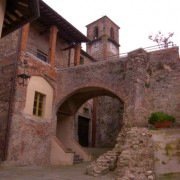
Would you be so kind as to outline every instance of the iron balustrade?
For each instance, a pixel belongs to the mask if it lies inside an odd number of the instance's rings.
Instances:
[[[130,52],[118,54],[116,55],[107,56],[106,58],[94,58],[94,60],[90,60],[84,59],[83,63],[80,63],[76,65],[75,66],[74,62],[68,63],[68,58],[65,64],[59,64],[62,62],[60,62],[54,65],[57,70],[59,69],[72,67],[76,66],[80,66],[92,63],[96,63],[106,61],[121,60],[125,60],[128,56],[128,55],[131,51]],[[176,45],[172,43],[168,43],[168,45],[163,44],[142,48],[143,49],[148,53],[150,53],[154,51],[169,49],[175,47]],[[27,58],[25,57],[32,56],[33,59],[38,60],[44,64],[46,64],[50,65],[48,61],[48,55],[47,58],[47,62],[44,61],[37,57],[37,50],[32,50],[34,49],[27,48],[26,52],[24,56],[25,60]],[[2,54],[0,54],[0,59],[3,59],[5,57],[10,57],[15,54],[16,54],[16,50],[14,49],[12,49],[7,51]]]

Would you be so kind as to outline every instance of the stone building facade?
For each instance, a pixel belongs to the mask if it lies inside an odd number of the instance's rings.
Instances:
[[[96,119],[96,137],[95,146],[98,147],[114,147],[118,133],[122,127],[123,123],[123,110],[124,106],[123,102],[120,101],[115,98],[110,97],[106,96],[102,96],[104,97],[100,97],[96,98],[95,102],[94,110],[96,107],[95,115],[94,115]],[[87,37],[91,40],[87,45],[87,52],[90,54],[99,61],[104,61],[109,59],[113,59],[119,57],[120,52],[119,47],[120,47],[119,42],[119,26],[117,25],[110,19],[106,16],[103,16],[103,17],[87,25]]]
[[[94,58],[81,49],[81,42],[85,42],[89,41],[87,37],[82,34],[68,22],[54,11],[42,1],[40,1],[40,7],[41,15],[37,20],[25,25],[20,29],[2,38],[0,44],[0,52],[1,56],[0,67],[2,68],[0,81],[1,85],[1,96],[0,110],[1,114],[0,123],[0,159],[5,160],[9,159],[8,155],[12,153],[10,159],[14,161],[21,154],[17,153],[14,153],[15,148],[11,148],[11,143],[15,140],[18,145],[16,149],[22,148],[22,155],[24,150],[31,149],[25,142],[25,139],[30,142],[34,141],[43,143],[46,153],[40,151],[38,156],[40,157],[42,152],[44,158],[37,163],[40,164],[46,164],[50,162],[50,151],[52,131],[52,127],[53,109],[56,97],[55,93],[57,84],[56,77],[59,68],[64,68],[85,63],[94,61]],[[23,72],[31,76],[28,86],[19,83],[19,74],[23,75]],[[67,155],[68,162],[73,163],[73,153],[69,152]],[[21,129],[18,134],[13,132],[13,128],[19,128]],[[28,126],[30,127],[39,128],[38,132],[31,129],[28,130]],[[42,103],[38,98],[35,106],[35,97],[43,99]],[[35,154],[31,152],[29,155],[36,161],[33,157]],[[54,141],[55,147],[58,143],[56,138]],[[46,142],[40,141],[47,136]],[[27,131],[28,137],[22,133]],[[66,163],[66,160],[62,160],[62,164]],[[51,20],[50,24],[47,15]],[[38,139],[36,135],[41,136]],[[28,160],[30,164],[34,162],[31,162]],[[20,157],[19,161],[22,161]]]
[[[87,52],[97,59],[100,60],[104,60],[110,57],[120,54],[119,49],[119,26],[117,25],[110,19],[106,16],[103,16],[103,17],[87,25],[87,37],[91,40],[88,44],[87,42]]]
[[[114,45],[117,49],[120,45],[116,41],[118,37],[116,32],[119,27],[105,16],[104,21],[111,25],[108,26],[110,38],[105,35],[99,39],[97,38],[97,26],[94,27],[95,38],[89,43],[87,52],[81,50],[81,42],[89,42],[88,38],[82,34],[68,22],[49,7],[41,0],[40,5],[41,16],[35,21],[22,27],[22,29],[17,31],[12,34],[1,39],[0,45],[1,57],[0,64],[1,70],[0,85],[0,139],[1,145],[0,154],[2,160],[6,160],[8,164],[23,165],[44,165],[48,164],[57,165],[68,165],[73,164],[75,153],[79,155],[86,161],[90,160],[90,154],[80,146],[75,135],[76,131],[74,118],[80,107],[89,100],[101,96],[107,96],[115,98],[120,102],[119,111],[124,125],[128,126],[147,126],[147,119],[151,112],[158,111],[165,111],[175,116],[178,124],[180,121],[180,114],[179,110],[180,104],[179,98],[180,92],[180,77],[179,52],[178,47],[175,47],[149,52],[141,48],[128,53],[125,58],[118,58],[119,50],[114,51]],[[98,39],[101,43],[102,40],[106,41],[106,50],[114,55],[107,61],[98,61],[98,56],[92,58],[91,49],[94,43]],[[18,79],[19,75],[24,73],[24,69],[26,74],[31,76],[30,80],[27,86],[19,83]],[[96,123],[92,122],[92,132],[96,132]],[[84,61],[89,62],[83,65],[80,64]],[[114,30],[109,28],[113,24]],[[109,126],[113,127],[112,121]],[[93,142],[95,137],[91,137]],[[91,114],[86,117],[89,118]]]

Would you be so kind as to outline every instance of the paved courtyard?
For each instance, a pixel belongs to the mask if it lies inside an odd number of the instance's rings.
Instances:
[[[0,167],[0,180],[113,180],[113,173],[99,177],[93,177],[86,175],[86,167],[91,163],[89,162],[84,162],[86,163],[82,163],[76,164],[72,166],[57,166],[37,167],[34,166],[30,167]],[[110,149],[98,149],[92,148],[94,149],[87,149],[90,151],[94,158],[96,158],[101,154],[102,154],[108,150]]]
[[[0,180],[110,180],[114,179],[112,173],[104,176],[98,177],[92,177],[85,174],[85,172],[86,168],[89,163],[85,162],[87,163],[82,163],[71,166],[64,166],[44,167],[0,167]]]

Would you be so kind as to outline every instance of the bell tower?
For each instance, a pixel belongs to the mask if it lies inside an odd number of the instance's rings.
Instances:
[[[104,60],[111,56],[115,56],[119,54],[119,46],[120,48],[119,41],[119,26],[118,26],[110,19],[106,16],[103,16],[103,17],[87,25],[87,36],[90,40],[89,44],[88,42],[87,44],[86,51],[93,57],[98,60]]]

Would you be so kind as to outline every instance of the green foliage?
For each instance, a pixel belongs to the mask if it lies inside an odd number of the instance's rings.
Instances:
[[[175,118],[171,115],[167,114],[163,112],[155,112],[153,113],[152,113],[148,120],[148,123],[151,124],[155,124],[157,122],[161,122],[170,121],[174,123],[175,122]]]

